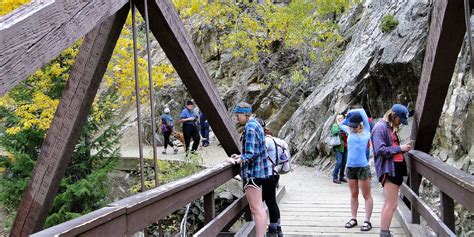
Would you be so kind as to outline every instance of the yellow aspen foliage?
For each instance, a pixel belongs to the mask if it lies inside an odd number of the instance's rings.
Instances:
[[[31,2],[31,0],[1,0],[0,3],[0,16],[6,15],[7,14],[25,4]]]
[[[134,103],[136,98],[135,91],[135,79],[133,53],[133,42],[131,29],[132,27],[131,13],[126,22],[126,27],[122,28],[121,36],[117,42],[111,61],[108,66],[107,74],[104,77],[107,87],[115,89],[119,97],[119,103],[125,105]],[[141,103],[149,103],[149,97],[148,63],[146,53],[146,42],[144,42],[144,32],[137,31],[137,47],[138,57],[137,61],[138,67],[138,79],[140,90]],[[171,64],[166,60],[162,62],[154,63],[152,70],[153,87],[158,88],[174,85],[175,76],[174,78],[175,71]],[[137,13],[136,24],[138,29],[144,22],[143,18]]]
[[[262,57],[271,53],[272,44],[280,41],[285,48],[307,48],[308,56],[313,61],[331,62],[340,52],[337,46],[343,41],[343,37],[339,34],[338,27],[333,18],[349,8],[349,0],[294,0],[289,4],[275,4],[270,0],[263,4],[247,1],[241,1],[237,3],[233,1],[213,1],[209,3],[200,0],[201,5],[197,6],[196,0],[174,0],[175,7],[180,12],[182,17],[186,17],[193,13],[204,17],[204,23],[209,24],[219,32],[218,49],[223,50],[229,50],[234,57],[244,58],[253,62],[257,62]]]

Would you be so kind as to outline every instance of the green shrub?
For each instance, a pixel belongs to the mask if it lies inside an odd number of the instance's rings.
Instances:
[[[398,26],[399,22],[397,18],[392,14],[388,14],[382,17],[380,27],[382,32],[385,33],[386,33],[390,32]]]

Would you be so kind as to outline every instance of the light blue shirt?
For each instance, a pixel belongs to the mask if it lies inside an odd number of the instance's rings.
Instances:
[[[180,117],[182,119],[190,118],[194,118],[196,119],[197,117],[194,111],[192,109],[190,112],[190,110],[186,108],[182,110]],[[195,123],[195,121],[186,121],[188,122],[184,122],[183,124],[188,125],[194,125]]]
[[[349,111],[347,118],[352,113],[358,113],[362,116],[364,129],[361,133],[356,133],[352,132],[350,128],[345,124],[348,122],[347,119],[342,122],[340,126],[342,130],[348,134],[347,143],[348,154],[347,155],[347,167],[365,167],[369,165],[366,155],[367,146],[371,136],[370,131],[370,125],[368,121],[368,117],[366,113],[363,109],[356,109]]]

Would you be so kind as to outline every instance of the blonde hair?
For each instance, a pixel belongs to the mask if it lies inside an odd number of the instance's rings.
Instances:
[[[394,123],[397,116],[392,110],[393,109],[391,109],[387,111],[384,115],[383,119],[389,124],[390,128],[395,129],[395,128],[398,129],[398,127],[394,126]]]
[[[364,125],[362,124],[358,124],[360,125],[356,128],[351,127],[351,130],[356,133],[362,133],[364,130]]]

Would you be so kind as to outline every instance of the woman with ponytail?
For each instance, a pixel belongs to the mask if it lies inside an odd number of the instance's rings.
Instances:
[[[372,132],[372,140],[373,144],[376,170],[378,179],[382,186],[385,200],[381,215],[381,230],[380,235],[381,237],[392,236],[389,230],[392,218],[398,203],[398,194],[400,186],[403,182],[403,176],[407,176],[407,170],[405,161],[402,153],[409,151],[411,147],[409,144],[400,145],[400,141],[397,133],[401,124],[408,125],[408,110],[405,106],[398,104],[394,104],[390,110],[385,113],[384,118],[375,125]]]

